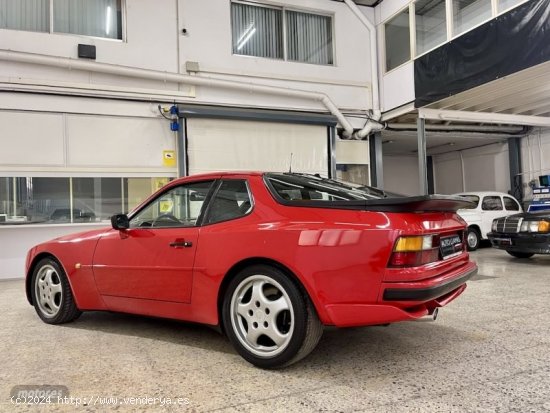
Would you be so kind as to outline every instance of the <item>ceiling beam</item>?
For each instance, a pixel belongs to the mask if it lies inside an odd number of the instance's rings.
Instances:
[[[510,94],[504,98],[500,99],[496,99],[491,102],[487,102],[483,104],[474,105],[468,108],[469,111],[482,112],[486,111],[491,112],[503,112],[514,109],[519,111],[515,113],[525,113],[523,109],[527,104],[532,103],[538,100],[548,102],[548,96],[550,96],[550,84],[533,83],[530,89],[525,89]]]
[[[525,91],[532,89],[535,84],[538,87],[547,84],[548,75],[550,68],[550,62],[542,64],[484,84],[431,104],[426,107],[434,108],[456,110],[463,110],[477,104],[481,104],[515,96],[519,93],[525,94]]]
[[[475,112],[448,110],[443,110],[423,108],[418,108],[418,114],[419,118],[426,119],[449,121],[481,123],[502,124],[520,125],[544,127],[550,127],[550,117],[523,115],[518,115],[498,113],[482,112]]]

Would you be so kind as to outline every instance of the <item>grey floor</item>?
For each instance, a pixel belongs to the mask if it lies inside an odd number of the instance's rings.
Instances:
[[[226,339],[208,328],[191,324],[98,312],[86,313],[76,322],[62,326],[50,326],[42,323],[25,300],[22,280],[0,281],[0,310],[3,316],[0,328],[0,411],[106,411],[109,406],[91,405],[78,407],[73,405],[12,406],[8,396],[14,385],[39,384],[66,385],[72,396],[84,402],[86,398],[115,397],[111,402],[131,397],[187,398],[186,406],[117,406],[117,411],[209,411],[298,412],[302,411],[435,412],[550,412],[550,256],[537,256],[528,260],[517,260],[500,251],[484,248],[472,254],[481,270],[462,296],[442,310],[436,323],[399,323],[392,326],[348,329],[327,329],[315,353],[300,363],[281,371],[262,371],[249,365],[235,353]]]

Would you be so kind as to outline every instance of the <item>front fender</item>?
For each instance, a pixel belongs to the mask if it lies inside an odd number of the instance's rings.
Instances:
[[[92,266],[93,256],[100,234],[94,232],[93,236],[83,236],[75,238],[62,238],[50,241],[39,245],[31,249],[27,255],[26,272],[26,293],[28,301],[32,304],[31,284],[33,271],[41,259],[49,257],[57,261],[65,272],[77,306],[80,310],[101,310],[106,309],[97,289],[93,275]]]

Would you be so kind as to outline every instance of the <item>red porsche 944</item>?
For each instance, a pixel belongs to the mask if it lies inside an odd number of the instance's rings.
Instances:
[[[216,173],[192,176],[172,181],[127,215],[121,214],[112,217],[112,227],[62,237],[36,246],[29,251],[26,264],[26,291],[28,299],[44,322],[54,324],[73,322],[84,310],[104,310],[192,321],[220,327],[243,358],[264,369],[286,366],[303,358],[313,350],[321,337],[324,325],[343,327],[376,325],[416,319],[432,315],[463,292],[467,281],[478,270],[465,248],[465,223],[455,211],[470,204],[466,199],[444,196],[395,197],[380,190],[305,174],[304,173]]]

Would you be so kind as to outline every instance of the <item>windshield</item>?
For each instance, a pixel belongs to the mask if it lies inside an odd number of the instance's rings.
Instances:
[[[390,196],[382,190],[377,188],[324,178],[316,175],[289,173],[268,173],[264,175],[268,187],[275,197],[287,201],[336,201],[359,200],[369,200],[385,198]],[[391,193],[391,197],[400,197],[400,195]]]
[[[473,203],[474,203],[474,205],[462,208],[460,209],[476,209],[479,203],[480,198],[476,195],[464,194],[462,195],[458,195],[463,198],[464,198]]]

